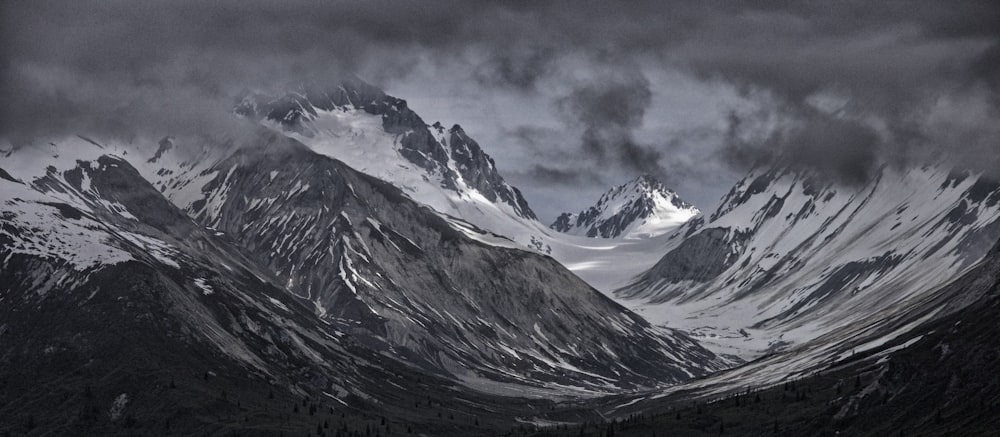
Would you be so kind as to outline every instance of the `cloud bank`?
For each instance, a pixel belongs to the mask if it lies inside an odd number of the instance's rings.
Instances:
[[[495,95],[540,96],[561,140],[539,134],[538,126],[515,126],[516,137],[490,139],[507,143],[485,147],[553,147],[541,162],[514,163],[523,183],[602,183],[644,171],[670,180],[726,168],[738,172],[753,164],[777,160],[826,173],[847,184],[865,181],[880,164],[904,165],[945,160],[985,171],[998,168],[1000,89],[1000,8],[995,1],[777,2],[771,5],[715,1],[667,2],[498,2],[434,0],[417,2],[218,1],[74,1],[4,2],[0,20],[0,138],[26,144],[44,137],[78,133],[120,136],[200,135],[226,129],[233,97],[245,89],[278,90],[298,83],[331,81],[354,73],[377,84],[407,82],[417,66],[432,70],[436,80],[472,83]],[[665,117],[656,102],[665,85],[650,79],[666,70],[713,89],[731,90],[733,103],[703,111],[705,124],[656,136],[650,129]],[[675,103],[676,115],[686,110]]]

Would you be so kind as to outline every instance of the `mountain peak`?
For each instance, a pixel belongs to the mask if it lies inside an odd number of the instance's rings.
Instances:
[[[667,198],[679,208],[694,208],[689,204],[657,178],[647,173],[644,173],[622,186],[631,187],[637,187],[632,191],[640,192],[647,196],[661,195]]]
[[[700,212],[653,176],[645,173],[624,184],[614,187],[602,195],[595,205],[576,214],[562,213],[550,227],[560,232],[591,237],[612,238],[648,238],[667,233],[696,215]]]
[[[519,191],[504,180],[491,157],[457,124],[448,129],[439,121],[428,126],[403,100],[389,95],[378,88],[355,77],[334,87],[321,88],[315,85],[307,85],[281,95],[247,94],[239,100],[236,109],[237,114],[255,120],[265,120],[267,124],[325,154],[342,160],[361,171],[396,184],[421,201],[442,212],[455,213],[454,198],[482,198],[491,204],[506,208],[519,217],[532,220],[536,217]]]

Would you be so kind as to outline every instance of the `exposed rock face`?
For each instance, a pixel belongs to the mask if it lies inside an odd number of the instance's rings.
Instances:
[[[456,124],[449,131],[448,141],[441,143],[451,151],[450,157],[455,164],[461,177],[466,184],[480,192],[489,200],[493,202],[501,201],[514,207],[515,211],[523,218],[535,219],[535,216],[517,188],[507,184],[497,171],[493,159],[483,151],[479,145],[464,132],[460,126]],[[435,123],[434,127],[439,133],[443,133],[440,123]]]

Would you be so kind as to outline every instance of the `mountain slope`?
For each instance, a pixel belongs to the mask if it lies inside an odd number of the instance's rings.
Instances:
[[[320,316],[356,325],[356,335],[368,334],[373,344],[386,343],[394,352],[434,370],[442,370],[473,385],[483,385],[483,379],[548,387],[566,384],[600,390],[617,390],[618,386],[682,380],[724,364],[683,336],[665,336],[585,284],[552,259],[520,250],[494,247],[468,238],[434,212],[411,201],[392,185],[353,170],[339,162],[316,154],[297,142],[272,135],[256,147],[243,148],[211,169],[217,176],[203,188],[203,198],[188,207],[193,217],[236,239],[294,293],[313,302]]]
[[[756,170],[733,188],[710,218],[693,220],[674,233],[673,248],[653,267],[632,284],[616,292],[617,296],[652,320],[713,338],[718,348],[753,356],[800,343],[871,316],[892,317],[896,310],[955,277],[981,258],[1000,234],[1000,193],[996,184],[974,175],[957,174],[933,168],[900,171],[885,167],[869,185],[843,188],[808,174],[778,168]]]
[[[584,235],[588,237],[613,238],[649,238],[668,233],[699,213],[697,209],[681,199],[678,195],[653,177],[645,174],[629,182],[611,189],[600,197],[596,204],[577,214],[562,213],[549,228],[573,235]]]
[[[349,433],[412,429],[417,433],[468,435],[496,434],[508,430],[515,418],[551,408],[551,401],[500,397],[469,390],[437,370],[432,372],[371,346],[369,337],[350,333],[357,328],[353,322],[317,317],[314,302],[294,296],[266,269],[245,255],[239,241],[194,221],[165,198],[124,157],[143,163],[146,155],[77,138],[63,143],[59,154],[37,147],[6,153],[0,161],[0,316],[0,418],[0,431],[15,434],[275,435],[312,433],[319,424]]]
[[[249,93],[237,103],[236,111],[278,133],[301,142],[318,154],[341,160],[354,169],[388,182],[402,190],[406,196],[439,212],[466,236],[497,247],[521,248],[552,256],[602,291],[622,285],[624,281],[655,262],[660,247],[651,241],[625,240],[610,242],[557,232],[538,222],[517,189],[505,183],[492,161],[479,145],[457,126],[447,129],[439,123],[427,125],[402,101],[360,81],[355,80],[321,91],[306,89],[274,96]],[[137,165],[158,187],[165,187],[165,195],[179,205],[188,205],[199,197],[197,186],[206,183],[205,174],[219,156],[205,157],[202,152],[194,153],[199,159],[177,159],[175,155],[165,154],[163,160],[172,162]],[[627,270],[616,265],[628,262]]]
[[[109,434],[131,429],[141,433],[184,434],[239,429],[244,415],[239,404],[267,412],[254,418],[267,430],[308,430],[315,426],[312,419],[277,420],[279,413],[292,403],[325,390],[347,400],[370,398],[388,381],[404,383],[394,371],[414,373],[350,344],[351,340],[333,326],[317,321],[309,305],[267,282],[268,276],[237,252],[228,240],[196,224],[166,200],[123,159],[94,151],[92,160],[74,160],[89,154],[76,148],[77,155],[42,163],[41,173],[28,166],[13,166],[0,183],[4,209],[0,231],[0,302],[3,371],[0,375],[4,429],[36,432]],[[6,166],[18,159],[1,161]]]
[[[531,388],[539,393],[565,392],[570,385],[579,393],[604,392],[686,379],[727,364],[683,335],[658,330],[590,288],[551,258],[481,243],[455,229],[457,223],[413,202],[392,185],[358,172],[281,135],[265,132],[252,143],[213,149],[208,153],[189,153],[166,138],[155,153],[122,147],[119,152],[131,159],[156,189],[196,220],[195,228],[226,240],[258,277],[266,278],[308,303],[309,310],[348,334],[359,344],[406,360],[424,370],[488,391]],[[80,138],[61,144],[60,165],[78,167],[76,160],[91,162],[118,146],[101,146]],[[92,241],[105,241],[101,219],[75,232],[93,234]],[[101,252],[56,245],[59,257]],[[15,168],[29,168],[36,159],[15,154],[11,159]],[[49,248],[53,242],[40,231],[35,247]],[[167,257],[170,251],[150,243],[147,252]],[[134,220],[144,226],[158,220],[155,215]],[[29,215],[25,227],[37,226]],[[111,209],[127,211],[112,203]]]
[[[739,368],[653,394],[612,396],[586,406],[600,411],[606,419],[617,418],[616,436],[645,436],[656,430],[671,429],[671,435],[694,436],[717,434],[754,436],[843,435],[873,436],[892,435],[994,435],[1000,420],[1000,378],[994,370],[1000,363],[1000,345],[995,340],[1000,333],[995,317],[1000,308],[1000,242],[981,262],[954,281],[928,294],[923,305],[888,324],[908,328],[897,337],[886,341],[878,331],[847,338],[856,345],[840,344],[841,355],[832,355],[830,360],[801,367],[796,356],[837,345],[821,341],[767,357]],[[551,436],[599,436],[605,428],[586,425],[565,431],[554,428],[536,434]],[[927,313],[936,313],[934,320],[919,322]]]

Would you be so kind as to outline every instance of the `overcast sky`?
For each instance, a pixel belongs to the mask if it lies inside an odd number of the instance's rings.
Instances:
[[[278,89],[306,81],[325,82],[354,73],[407,101],[428,122],[460,123],[496,160],[503,174],[523,191],[544,221],[560,211],[581,209],[604,189],[646,172],[660,178],[694,204],[708,209],[752,164],[777,161],[818,171],[843,184],[863,183],[883,164],[906,166],[938,161],[992,172],[999,167],[1000,8],[997,1],[863,1],[729,2],[699,1],[572,2],[380,1],[353,2],[173,1],[78,0],[3,2],[0,26],[0,138],[22,145],[47,137],[79,133],[98,136],[206,135],[227,124],[233,96],[244,89]]]

